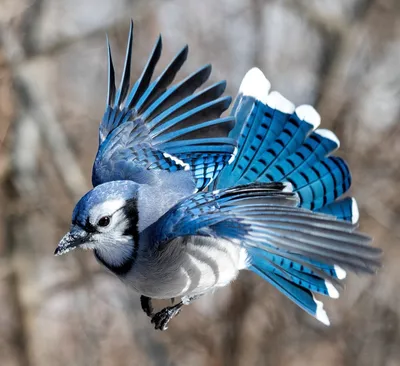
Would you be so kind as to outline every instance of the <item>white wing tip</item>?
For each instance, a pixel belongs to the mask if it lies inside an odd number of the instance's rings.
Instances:
[[[337,277],[339,280],[342,280],[346,278],[347,274],[345,270],[339,266],[338,265],[334,265],[334,269]]]
[[[334,142],[338,147],[339,149],[340,145],[340,141],[337,137],[332,131],[325,129],[318,129],[314,132],[321,136]]]
[[[172,155],[165,152],[164,151],[163,155],[165,158],[169,158],[170,159],[178,165],[183,167],[185,171],[186,170],[190,170],[190,165],[186,163],[180,159]]]
[[[326,312],[323,307],[323,303],[322,302],[317,300],[314,297],[314,300],[316,304],[317,307],[315,316],[317,320],[318,320],[327,326],[331,325],[330,324],[330,321]]]
[[[284,183],[284,187],[282,191],[285,192],[293,192],[293,185],[289,182],[284,182],[283,185]]]
[[[339,292],[334,286],[331,282],[327,281],[325,281],[325,285],[327,289],[329,297],[336,299],[339,298],[340,295]]]
[[[234,147],[234,150],[228,162],[228,166],[229,165],[235,160],[238,150],[238,148],[236,147]]]
[[[247,72],[242,81],[239,90],[239,94],[242,94],[246,96],[251,96],[265,104],[268,96],[269,91],[271,87],[271,83],[269,81],[264,75],[262,71],[258,68],[254,67]]]
[[[352,213],[352,223],[354,224],[358,223],[359,219],[359,211],[357,203],[355,199],[353,197],[352,199],[352,205],[351,209]]]
[[[287,114],[292,114],[295,109],[295,108],[294,104],[284,97],[278,92],[276,91],[272,91],[268,96],[266,100],[266,104],[272,108],[280,111]]]
[[[319,114],[315,109],[315,108],[310,105],[302,105],[298,107],[297,107],[295,111],[299,118],[313,125],[313,129],[315,129],[319,126],[321,122],[321,118]]]

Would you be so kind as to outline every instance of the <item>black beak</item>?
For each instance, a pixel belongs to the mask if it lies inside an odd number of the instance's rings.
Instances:
[[[83,244],[87,243],[89,240],[89,234],[85,231],[82,229],[75,229],[75,228],[69,232],[62,238],[57,247],[55,250],[54,255],[58,256],[66,253],[78,247]]]

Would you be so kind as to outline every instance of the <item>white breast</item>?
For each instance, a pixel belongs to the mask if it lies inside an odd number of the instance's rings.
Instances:
[[[202,293],[211,288],[225,286],[237,277],[239,270],[246,267],[247,254],[244,248],[240,247],[239,243],[235,243],[231,241],[225,240],[202,237],[192,237],[187,246],[187,258],[186,267],[192,270],[192,275],[188,284],[189,291]],[[195,271],[201,274],[199,283],[196,283],[196,278]]]
[[[247,254],[245,249],[237,242],[206,237],[193,236],[191,237],[179,238],[168,244],[166,250],[157,255],[153,255],[145,261],[138,262],[127,280],[139,293],[152,298],[170,298],[203,294],[216,288],[225,286],[236,278],[240,270],[247,267]]]

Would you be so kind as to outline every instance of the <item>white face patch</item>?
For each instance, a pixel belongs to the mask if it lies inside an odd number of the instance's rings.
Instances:
[[[109,200],[97,205],[93,207],[89,213],[89,216],[91,224],[96,226],[99,219],[105,216],[111,216],[119,210],[125,205],[125,200],[121,199],[116,199],[118,200]]]
[[[119,265],[125,261],[129,257],[132,252],[132,248],[134,244],[130,236],[125,235],[125,232],[129,226],[129,218],[127,218],[125,212],[122,208],[125,204],[125,200],[113,201],[105,202],[95,208],[96,220],[104,216],[110,216],[110,223],[105,227],[96,226],[97,232],[92,234],[90,242],[82,246],[83,249],[96,249],[103,260],[110,265]]]

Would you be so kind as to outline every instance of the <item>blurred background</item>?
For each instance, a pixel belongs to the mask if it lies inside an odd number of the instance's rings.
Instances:
[[[76,0],[0,0],[0,366],[115,365],[213,365],[328,365],[400,365],[400,198],[398,192],[400,169],[400,2],[395,0]],[[156,332],[140,309],[139,298],[96,263],[91,253],[76,252],[64,257],[53,257],[53,250],[70,223],[71,211],[75,203],[90,187],[91,165],[97,149],[97,130],[104,108],[106,93],[106,58],[105,33],[109,34],[117,71],[121,72],[130,18],[135,22],[133,77],[138,76],[158,34],[163,33],[164,51],[160,65],[164,67],[185,42],[190,45],[189,59],[179,79],[209,61],[214,67],[210,82],[228,79],[228,93],[234,96],[246,71],[255,65],[261,68],[277,90],[294,102],[314,104],[322,115],[322,127],[332,129],[343,142],[339,154],[347,158],[353,173],[353,194],[359,202],[362,229],[375,237],[375,244],[385,251],[384,266],[376,277],[349,276],[346,290],[339,300],[325,301],[332,325],[328,329],[306,314],[268,284],[251,274],[244,274],[230,287],[203,298],[183,310],[166,332]]]

